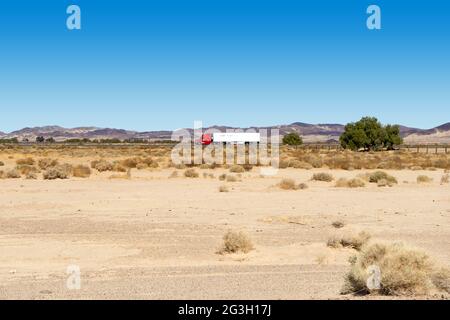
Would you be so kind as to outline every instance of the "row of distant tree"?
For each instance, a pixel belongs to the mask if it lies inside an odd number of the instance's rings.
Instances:
[[[343,148],[356,151],[361,150],[365,151],[374,150],[384,150],[382,149],[392,150],[395,146],[403,144],[403,140],[400,135],[400,129],[398,125],[383,125],[374,117],[364,117],[360,120],[346,125],[344,131],[340,137],[340,143]],[[298,133],[294,132],[288,134],[283,137],[283,143],[289,145],[301,145],[303,142],[301,137]]]

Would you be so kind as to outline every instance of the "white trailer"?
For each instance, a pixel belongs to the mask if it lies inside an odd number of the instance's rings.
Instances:
[[[260,133],[249,133],[229,132],[226,132],[222,133],[213,133],[212,140],[215,143],[229,143],[236,144],[255,143],[259,143],[260,141]]]

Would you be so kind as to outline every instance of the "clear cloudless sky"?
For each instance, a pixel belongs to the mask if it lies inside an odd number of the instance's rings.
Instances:
[[[194,120],[202,120],[205,126],[216,124],[238,126],[288,124],[296,121],[311,123],[344,123],[357,120],[363,115],[372,115],[387,123],[396,123],[423,128],[430,128],[450,121],[450,1],[444,0],[340,0],[81,0],[1,0],[0,5],[0,131],[9,132],[26,126],[57,125],[69,127],[94,126],[144,130],[175,129],[181,127],[192,127]],[[382,30],[371,31],[366,28],[366,9],[371,4],[380,5],[382,12]],[[70,31],[66,28],[66,9],[72,3],[81,7],[82,30]]]

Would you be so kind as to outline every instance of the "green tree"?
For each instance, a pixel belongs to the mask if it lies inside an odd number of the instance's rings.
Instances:
[[[282,140],[283,144],[292,145],[300,145],[303,143],[302,139],[299,135],[298,133],[294,132],[285,135]]]
[[[399,127],[395,125],[389,125],[383,126],[375,117],[364,117],[357,122],[347,124],[343,133],[340,138],[340,142],[343,148],[354,150],[364,149],[365,150],[379,150],[383,148],[392,149],[394,146],[402,143],[402,139],[400,135]]]

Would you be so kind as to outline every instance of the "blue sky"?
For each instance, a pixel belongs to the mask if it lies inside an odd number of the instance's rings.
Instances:
[[[1,0],[0,8],[0,131],[12,131],[23,127],[56,124],[69,127],[90,125],[141,130],[173,129],[192,126],[194,120],[203,120],[204,125],[220,124],[241,126],[282,124],[295,122],[320,123],[344,123],[357,120],[364,115],[375,115],[383,122],[428,128],[450,121],[450,2],[443,0],[397,0],[393,1],[325,0],[112,0],[44,0]],[[70,31],[66,28],[66,7],[71,4],[80,5],[82,13],[82,30]],[[371,4],[380,5],[382,12],[382,30],[371,31],[366,28],[366,8]]]

